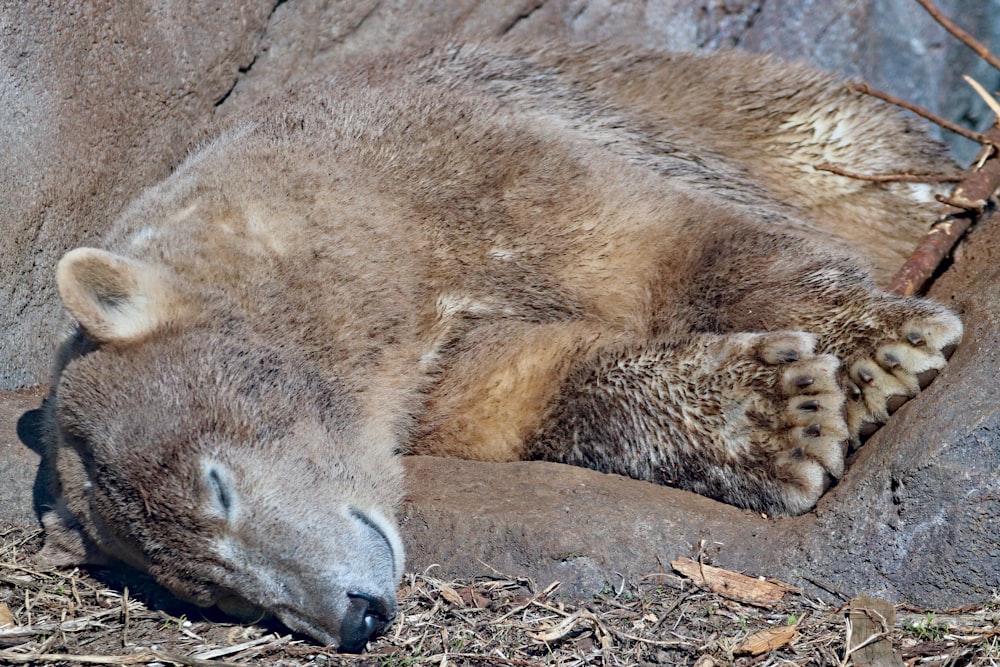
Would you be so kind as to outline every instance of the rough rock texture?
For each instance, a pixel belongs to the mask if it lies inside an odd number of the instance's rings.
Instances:
[[[1000,264],[1000,216],[995,214],[989,223],[974,231],[962,248],[959,261],[935,284],[930,296],[961,309],[966,329],[963,343],[951,360],[947,372],[918,400],[901,409],[854,465],[865,474],[853,476],[830,497],[829,512],[821,513],[809,534],[807,550],[816,567],[848,580],[862,581],[869,569],[876,568],[891,592],[952,605],[1000,589]],[[842,536],[850,557],[836,562],[823,543],[825,534]],[[866,513],[856,506],[858,496],[870,498]]]
[[[430,457],[411,457],[406,460],[409,495],[405,505],[401,525],[408,552],[408,568],[419,572],[436,564],[435,576],[473,576],[492,569],[511,576],[528,576],[542,587],[559,580],[563,595],[591,595],[608,582],[614,584],[671,569],[669,562],[677,557],[697,555],[703,539],[710,554],[718,550],[717,538],[724,540],[726,557],[735,562],[757,563],[766,554],[770,559],[772,545],[763,551],[759,537],[773,528],[761,516],[687,492],[580,468],[545,462],[481,463]]]
[[[914,0],[577,0],[515,0],[508,2],[409,0],[328,3],[317,0],[293,0],[278,6],[262,40],[260,55],[219,110],[228,114],[299,76],[331,71],[343,60],[394,46],[433,44],[445,39],[504,38],[543,44],[564,40],[625,42],[670,50],[737,48],[774,53],[786,58],[810,61],[819,67],[864,80],[953,118],[981,127],[991,120],[985,105],[970,93],[960,74],[973,74],[988,87],[1000,83],[1000,75],[945,33]],[[987,42],[1000,36],[1000,0],[938,0],[940,8]],[[960,157],[971,157],[971,146],[959,138]]]
[[[1000,78],[937,27],[913,0],[522,0],[487,2],[476,0],[231,0],[208,4],[160,1],[63,3],[29,0],[0,4],[0,230],[5,238],[0,264],[0,388],[14,389],[44,381],[51,352],[64,324],[52,285],[53,267],[65,249],[93,241],[136,191],[168,174],[212,121],[277,91],[295,77],[334,72],[341,61],[392,46],[436,43],[446,39],[615,40],[674,49],[740,47],[803,59],[862,79],[982,129],[989,116],[957,76],[970,71],[991,90],[1000,87]],[[974,234],[963,257],[935,288],[935,295],[964,309],[968,334],[946,373],[863,448],[844,481],[807,517],[772,521],[686,493],[555,464],[485,464],[429,459],[409,460],[411,494],[403,518],[414,569],[438,563],[447,574],[475,575],[488,566],[543,582],[562,579],[568,592],[593,592],[604,582],[659,572],[675,557],[700,552],[722,566],[804,582],[806,577],[826,581],[848,593],[864,591],[927,604],[955,605],[984,599],[1000,587],[1000,425],[997,369],[1000,365],[1000,232],[995,224]],[[30,497],[37,456],[14,440],[19,412],[38,403],[39,394],[0,393],[0,520],[33,522]],[[986,41],[1000,42],[1000,0],[940,0],[940,7]]]

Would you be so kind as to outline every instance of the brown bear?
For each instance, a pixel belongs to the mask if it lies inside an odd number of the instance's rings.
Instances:
[[[357,652],[393,618],[404,556],[394,514],[402,494],[400,453],[426,453],[495,461],[545,458],[677,486],[768,514],[805,513],[844,471],[845,452],[939,370],[963,332],[959,317],[940,305],[879,290],[934,217],[933,190],[925,185],[865,182],[815,169],[829,163],[853,172],[938,174],[955,169],[938,145],[891,109],[807,68],[734,52],[701,56],[580,47],[533,51],[479,45],[387,56],[298,87],[236,121],[123,211],[101,248],[67,252],[57,268],[58,291],[77,326],[58,355],[41,429],[54,479],[41,561],[56,564],[116,560],[142,568],[180,598],[237,612],[264,609],[317,640]]]

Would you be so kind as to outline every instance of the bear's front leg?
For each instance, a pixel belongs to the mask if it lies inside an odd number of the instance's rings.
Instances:
[[[804,332],[783,331],[767,333],[701,334],[682,344],[660,343],[602,350],[568,374],[547,418],[528,443],[531,457],[573,464],[685,488],[722,501],[771,514],[797,514],[811,509],[830,484],[842,474],[849,433],[844,416],[844,395],[838,383],[839,361],[834,355],[815,354],[816,336]]]

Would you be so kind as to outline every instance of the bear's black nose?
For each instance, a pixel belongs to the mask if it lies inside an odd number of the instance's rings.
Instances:
[[[365,648],[369,640],[381,633],[393,619],[394,614],[391,610],[391,605],[381,598],[366,593],[355,591],[348,591],[347,595],[349,599],[349,606],[341,625],[341,643],[338,650],[347,653],[361,653]]]

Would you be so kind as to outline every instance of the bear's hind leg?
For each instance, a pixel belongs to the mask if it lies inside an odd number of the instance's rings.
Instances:
[[[837,250],[788,236],[763,234],[735,227],[736,233],[720,232],[689,272],[699,278],[692,283],[689,291],[662,309],[668,322],[676,307],[691,304],[697,314],[680,320],[696,322],[702,331],[723,332],[792,330],[816,334],[818,352],[840,359],[840,384],[847,397],[846,412],[851,444],[856,446],[874,427],[885,422],[896,407],[919,392],[930,381],[928,377],[945,366],[948,350],[962,339],[962,325],[958,316],[943,306],[924,299],[897,296],[879,290],[853,259],[837,255]]]
[[[863,437],[888,419],[890,414],[904,402],[919,393],[946,364],[948,353],[962,338],[963,328],[958,316],[942,305],[920,298],[896,296],[879,290],[860,272],[849,266],[830,265],[825,267],[814,267],[788,279],[780,285],[763,285],[731,304],[720,317],[723,330],[744,330],[758,328],[803,330],[817,335],[817,351],[835,356],[841,363],[839,380],[847,399],[845,409],[852,447],[857,446]],[[744,313],[763,313],[767,322],[758,322]]]
[[[964,328],[958,316],[944,307],[923,299],[899,297],[879,292],[872,292],[865,313],[811,323],[809,329],[818,333],[819,349],[840,358],[842,364],[840,381],[847,398],[845,410],[852,446],[857,446],[862,438],[887,421],[891,413],[926,386],[946,364],[948,354],[961,339]]]
[[[528,444],[533,457],[564,462],[682,487],[733,504],[773,514],[801,513],[811,508],[826,489],[843,471],[848,431],[843,415],[844,396],[838,384],[839,361],[833,355],[815,355],[816,336],[802,332],[782,331],[769,333],[701,334],[682,344],[654,343],[632,348],[605,348],[568,374],[547,418]]]

